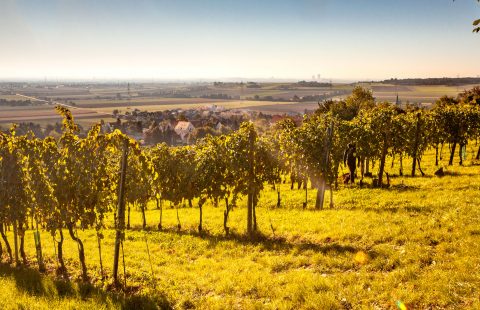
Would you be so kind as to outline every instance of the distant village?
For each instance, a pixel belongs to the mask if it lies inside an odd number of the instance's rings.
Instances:
[[[120,129],[127,134],[145,145],[149,145],[164,142],[170,145],[180,145],[191,144],[200,139],[208,135],[214,136],[231,132],[237,130],[242,122],[247,121],[252,121],[260,132],[267,130],[278,121],[288,117],[300,124],[303,119],[303,114],[291,112],[279,115],[265,114],[261,112],[242,109],[225,109],[224,107],[215,105],[207,105],[203,107],[194,109],[180,109],[152,112],[136,110],[131,111],[124,114],[114,111],[113,115],[117,118],[116,122],[102,122],[102,132],[107,133],[111,132],[116,129]]]

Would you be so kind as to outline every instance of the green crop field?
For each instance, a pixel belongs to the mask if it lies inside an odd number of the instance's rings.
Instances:
[[[113,309],[117,308],[146,309],[164,308],[197,309],[394,309],[399,301],[411,309],[480,309],[480,258],[478,254],[480,238],[480,165],[471,159],[476,149],[472,143],[464,166],[448,166],[446,177],[435,177],[434,155],[431,151],[423,158],[425,177],[393,177],[389,189],[361,188],[357,185],[342,186],[333,193],[334,209],[313,210],[315,191],[308,191],[308,208],[302,211],[305,190],[290,190],[289,184],[281,184],[281,208],[276,210],[277,194],[268,185],[262,193],[257,214],[260,235],[252,239],[245,237],[246,208],[243,200],[231,214],[229,225],[234,233],[225,238],[223,230],[223,203],[216,208],[208,202],[204,209],[204,235],[199,235],[196,230],[199,215],[197,208],[179,208],[181,230],[177,231],[177,213],[167,205],[163,206],[163,231],[157,231],[159,212],[151,202],[147,213],[148,231],[141,231],[141,213],[132,207],[131,229],[126,231],[125,253],[126,283],[130,290],[126,296],[108,289],[109,278],[102,284],[100,273],[96,234],[94,230],[78,231],[80,238],[84,241],[89,272],[94,287],[77,282],[80,275],[77,247],[65,231],[64,253],[70,277],[68,281],[58,280],[53,275],[56,264],[52,237],[42,232],[43,250],[49,272],[45,275],[37,273],[33,231],[27,230],[25,240],[29,266],[17,268],[4,264],[0,266],[0,309]],[[106,230],[102,248],[102,256],[106,274],[110,275],[113,254],[114,232],[111,227]],[[398,163],[392,168],[388,162],[388,170],[393,174],[398,171]],[[447,164],[445,151],[443,164]]]

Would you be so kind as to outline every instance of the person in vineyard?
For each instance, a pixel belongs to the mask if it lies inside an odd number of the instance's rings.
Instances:
[[[344,165],[347,165],[350,171],[349,180],[353,185],[354,183],[356,164],[356,147],[355,143],[349,143],[344,153],[344,157],[343,159]]]

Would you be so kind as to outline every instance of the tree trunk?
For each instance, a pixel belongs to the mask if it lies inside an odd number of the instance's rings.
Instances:
[[[57,242],[57,255],[60,266],[59,265],[58,273],[61,274],[66,275],[67,271],[63,258],[63,244],[64,238],[62,229],[61,228],[59,229],[60,241]]]
[[[305,177],[303,183],[303,189],[307,189],[308,179],[309,178]]]
[[[203,226],[202,228],[203,216],[203,203],[202,199],[200,199],[199,204],[199,222],[198,229],[199,233],[202,233],[202,230]]]
[[[418,168],[423,178],[424,175],[425,177],[425,173],[422,171],[420,162],[420,158],[417,158],[418,166]]]
[[[27,265],[28,263],[24,247],[25,235],[25,229],[24,231],[22,222],[19,222],[18,235],[19,235],[20,243],[19,249],[22,260],[24,265]]]
[[[14,244],[14,252],[15,262],[16,266],[19,266],[20,262],[19,261],[18,244],[18,233],[17,222],[18,221],[14,220],[13,225]]]
[[[89,280],[88,279],[87,269],[85,261],[85,255],[83,243],[78,236],[75,236],[73,229],[73,223],[69,223],[67,226],[70,235],[72,239],[76,242],[77,242],[79,255],[79,259],[81,264],[82,274],[82,279],[85,281]]]
[[[360,168],[361,176],[361,180],[363,180],[365,171],[365,161],[363,157],[361,158],[360,159]],[[335,185],[335,189],[338,189],[338,171],[336,174]]]
[[[295,178],[293,174],[291,174],[291,185],[290,190],[293,190],[294,188]]]
[[[257,231],[257,224],[256,211],[256,207],[258,200],[257,195],[259,194],[255,193],[253,197],[253,203],[252,207],[253,215],[253,231]]]
[[[400,163],[399,174],[401,176],[403,176],[403,155],[400,155],[399,162]]]
[[[436,144],[435,151],[436,149],[435,160],[435,166],[438,166],[439,162],[439,155],[438,144]]]
[[[280,190],[280,186],[278,186],[277,189],[277,203],[276,208],[280,208],[281,206],[281,201]]]
[[[411,176],[414,177],[415,175],[416,168],[417,158],[415,157],[413,157],[412,164],[412,169]]]
[[[145,203],[141,203],[142,220],[142,229],[145,230],[146,228],[147,223],[146,222],[145,205]]]
[[[323,209],[324,199],[325,187],[326,183],[324,178],[322,177],[321,177],[317,191],[315,206],[315,209],[320,210],[318,209]]]
[[[253,228],[253,194],[251,193],[249,193],[247,199],[247,232],[250,236],[252,234]]]
[[[127,227],[125,228],[130,229],[130,204],[128,204],[127,211]]]
[[[41,272],[45,272],[46,270],[43,258],[41,240],[41,236],[38,227],[38,222],[36,219],[35,223],[35,227],[34,229],[33,222],[32,223],[32,230],[35,229],[34,236],[36,253],[37,261],[39,267],[39,271]],[[33,215],[32,217],[32,221],[33,221]]]
[[[460,143],[459,146],[459,164],[462,165],[463,165],[463,149],[465,146],[465,144],[464,143]]]
[[[308,207],[307,206],[308,200],[308,190],[306,187],[305,192],[305,203],[304,201],[305,207],[304,208]]]
[[[415,137],[414,144],[413,153],[412,158],[413,156],[412,171],[412,177],[414,177],[416,168],[415,166],[416,164],[417,158],[420,130],[420,113],[418,113],[417,116],[416,129],[415,133]]]
[[[366,164],[365,169],[365,173],[368,173],[369,175],[370,171],[370,162],[368,156],[365,160]]]
[[[178,204],[175,204],[176,209],[177,221],[177,228],[179,232],[181,229],[181,225],[180,221],[179,216]]]
[[[101,243],[101,238],[98,232],[97,233],[97,241],[98,245],[99,259],[100,266],[101,280],[103,281],[105,278],[103,268],[102,252]]]
[[[330,184],[330,207],[332,210],[334,206],[333,199],[333,187],[332,185],[334,184]]]
[[[229,204],[228,202],[228,198],[229,197],[225,198],[225,204],[226,208],[224,212],[224,220],[223,224],[226,236],[230,235],[229,234],[229,227],[227,226],[228,218],[230,210]]]
[[[193,208],[192,199],[188,199],[188,203],[190,208]]]
[[[476,160],[480,160],[480,146],[479,146],[476,157]]]
[[[336,163],[334,167],[334,177],[335,179],[334,184],[336,191],[338,188],[338,175],[339,167],[340,163]],[[363,178],[363,172],[361,173],[362,175],[362,180]],[[362,163],[361,165],[363,166],[363,161],[360,163]]]
[[[13,261],[12,250],[7,237],[4,230],[4,225],[2,222],[0,225],[0,233],[5,243],[6,250],[8,254],[9,258],[9,263],[12,263]]]
[[[454,156],[457,142],[455,141],[454,140],[450,155],[449,164],[449,165],[453,165]]]
[[[158,230],[162,230],[162,222],[163,208],[162,204],[160,200],[161,199],[156,198],[156,201],[157,209],[160,209],[159,219]]]
[[[378,179],[378,186],[381,187],[382,187],[383,183],[383,177],[385,165],[386,157],[388,149],[387,140],[387,138],[384,134],[384,139],[382,148],[382,152],[379,170]]]

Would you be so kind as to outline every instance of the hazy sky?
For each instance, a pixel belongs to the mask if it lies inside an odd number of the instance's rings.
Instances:
[[[177,79],[237,77],[309,79],[313,74],[321,74],[322,78],[345,79],[380,79],[394,77],[480,76],[480,34],[472,34],[472,21],[480,16],[480,4],[474,0],[319,0],[168,0],[144,1],[140,0],[120,1],[94,0],[0,0],[0,78],[45,78],[51,79],[72,78],[90,79],[95,78],[134,79],[138,78]]]

